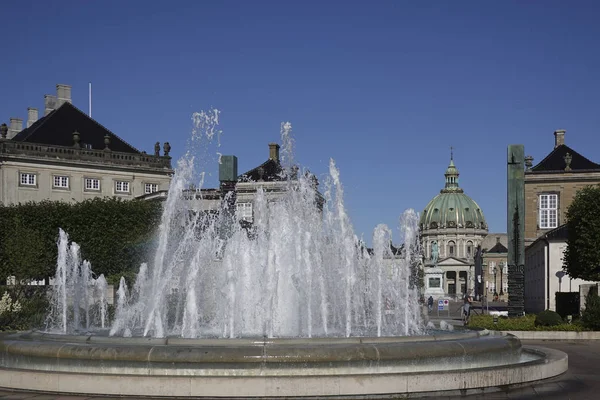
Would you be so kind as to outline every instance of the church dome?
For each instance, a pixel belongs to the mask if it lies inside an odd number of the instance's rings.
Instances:
[[[420,226],[422,230],[434,229],[457,228],[470,228],[487,230],[487,224],[482,211],[476,202],[464,193],[463,189],[459,187],[458,180],[459,173],[453,161],[452,155],[450,163],[445,173],[446,183],[444,189],[428,203],[423,212],[420,219]]]

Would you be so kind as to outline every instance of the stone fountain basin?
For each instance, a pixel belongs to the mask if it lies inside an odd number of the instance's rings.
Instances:
[[[421,336],[372,338],[248,339],[121,338],[91,335],[72,336],[33,332],[0,335],[0,387],[62,393],[152,396],[250,397],[375,396],[502,386],[545,379],[566,371],[568,364],[566,354],[554,350],[525,348],[515,336],[489,333],[483,334],[477,332]]]

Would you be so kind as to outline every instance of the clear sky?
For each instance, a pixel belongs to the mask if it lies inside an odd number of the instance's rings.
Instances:
[[[74,105],[87,111],[88,81],[93,83],[93,117],[136,147],[152,154],[155,141],[170,141],[174,158],[181,156],[190,133],[192,112],[213,107],[221,109],[221,152],[238,156],[240,173],[268,159],[268,142],[279,141],[280,122],[291,121],[295,131],[297,160],[322,178],[327,171],[329,158],[335,159],[341,171],[348,209],[357,233],[370,242],[373,227],[384,222],[397,231],[399,215],[408,207],[420,211],[442,187],[452,145],[462,188],[479,203],[493,232],[506,232],[506,145],[521,142],[538,163],[553,147],[553,130],[566,129],[566,143],[595,162],[600,162],[600,78],[600,2],[588,1],[199,1],[3,1],[0,7],[0,123],[15,115],[26,120],[26,108],[33,105],[43,114],[43,94],[55,94],[56,83],[72,84]],[[218,166],[212,159],[206,166],[214,178]]]

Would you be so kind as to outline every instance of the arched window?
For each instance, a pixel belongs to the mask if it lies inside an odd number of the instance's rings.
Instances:
[[[466,248],[467,257],[472,257],[473,255],[473,242],[468,240]]]
[[[448,244],[448,255],[451,256],[455,256],[455,242],[453,241],[449,241]]]

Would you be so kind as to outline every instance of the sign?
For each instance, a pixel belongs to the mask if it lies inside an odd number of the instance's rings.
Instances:
[[[443,311],[444,309],[444,302],[445,304],[444,300],[440,299],[439,301],[438,299],[438,311]]]

